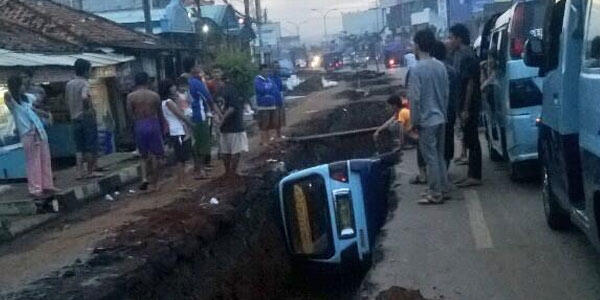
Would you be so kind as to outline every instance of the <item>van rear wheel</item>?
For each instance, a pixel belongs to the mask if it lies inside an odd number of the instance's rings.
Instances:
[[[551,188],[550,179],[546,168],[544,166],[543,173],[544,179],[543,183],[543,187],[542,196],[544,208],[545,215],[548,226],[553,230],[557,230],[558,231],[567,229],[570,225],[570,220],[567,211],[562,208],[559,203]]]
[[[495,162],[499,162],[503,160],[503,157],[493,148],[492,143],[491,137],[489,133],[487,121],[485,126],[486,132],[486,137],[487,141],[488,149],[489,156],[491,161]]]
[[[494,162],[500,162],[504,159],[503,158],[492,146],[492,145],[491,141],[488,141],[488,145],[489,151],[490,160]]]

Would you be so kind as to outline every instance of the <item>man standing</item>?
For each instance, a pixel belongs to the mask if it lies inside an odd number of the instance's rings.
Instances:
[[[419,136],[419,147],[427,166],[427,178],[429,186],[429,192],[417,203],[422,204],[442,204],[450,189],[447,176],[447,170],[444,157],[445,125],[447,118],[447,103],[449,94],[448,75],[444,64],[430,56],[436,40],[432,30],[426,29],[417,32],[414,38],[415,48],[419,61],[411,70],[411,75],[409,81],[409,97],[411,101],[411,118],[414,130]]]
[[[271,131],[280,128],[279,123],[279,118],[277,114],[277,104],[276,93],[278,89],[276,85],[269,77],[270,73],[268,67],[265,65],[261,65],[260,70],[260,74],[256,77],[254,81],[258,114],[258,125],[261,132],[261,146],[267,146],[271,137]]]
[[[95,172],[97,160],[98,135],[96,115],[91,98],[89,80],[91,69],[91,63],[83,59],[77,59],[74,65],[75,69],[76,77],[68,82],[65,89],[65,95],[73,125],[73,133],[76,145],[76,156],[78,172],[78,179],[98,177],[103,174]],[[87,173],[85,170],[84,164],[87,164]]]
[[[456,24],[449,29],[449,46],[452,52],[451,55],[454,68],[459,72],[460,84],[460,93],[458,113],[463,125],[464,144],[468,152],[468,177],[455,183],[459,187],[468,187],[481,185],[482,171],[482,156],[478,130],[479,118],[481,106],[479,82],[480,78],[479,73],[479,62],[474,53],[470,48],[470,33],[466,26],[462,24]]]
[[[152,192],[158,190],[158,179],[159,159],[164,156],[163,139],[163,124],[165,124],[161,104],[160,97],[156,92],[149,90],[149,77],[147,73],[142,72],[135,75],[135,90],[127,96],[127,109],[134,122],[134,134],[139,153],[143,160],[142,167],[142,184],[139,190],[147,190],[149,187]]]
[[[284,103],[284,97],[283,93],[284,89],[282,79],[280,75],[280,66],[278,62],[274,62],[269,78],[275,86],[273,90],[273,95],[275,98],[275,107],[276,105],[275,114],[276,122],[275,127],[276,139],[282,139],[284,138],[281,131],[285,125],[286,119],[286,115]]]
[[[194,170],[195,174],[194,178],[199,180],[208,179],[205,169],[205,164],[207,157],[211,155],[211,138],[210,127],[208,121],[209,113],[212,111],[216,116],[217,122],[221,119],[219,110],[214,103],[211,95],[202,79],[202,69],[194,63],[191,68],[188,66],[190,75],[189,82],[190,105],[192,109],[192,120],[195,125],[193,129],[194,145]]]
[[[36,98],[35,106],[38,107],[43,105],[46,99],[46,93],[43,87],[42,88],[39,84],[35,84],[33,80],[34,76],[34,73],[32,69],[29,68],[24,70],[23,77],[23,82],[25,86],[26,92],[35,96]]]
[[[237,172],[242,152],[248,152],[248,141],[243,122],[243,118],[244,102],[237,88],[232,84],[230,79],[233,74],[229,73],[225,75],[225,85],[221,94],[225,102],[224,104],[225,110],[223,121],[220,127],[221,134],[220,137],[220,152],[223,158],[226,171],[225,176],[226,181],[230,181],[235,183],[239,176]]]
[[[446,164],[448,168],[454,156],[454,125],[456,121],[456,108],[458,104],[460,86],[460,82],[458,73],[454,68],[447,60],[447,50],[445,44],[437,40],[431,53],[434,58],[444,63],[447,70],[449,83],[449,99],[447,109],[447,117],[445,143],[445,156]]]

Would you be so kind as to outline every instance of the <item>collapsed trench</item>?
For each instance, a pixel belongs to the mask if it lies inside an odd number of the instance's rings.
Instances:
[[[135,297],[165,297],[165,296],[232,299],[281,298],[309,299],[316,298],[347,298],[355,294],[367,270],[342,277],[337,277],[332,281],[314,280],[295,270],[290,263],[291,259],[287,253],[279,224],[280,217],[278,213],[273,189],[284,174],[264,169],[265,175],[258,191],[248,194],[237,209],[243,215],[226,236],[218,239],[207,248],[200,250],[197,257],[202,257],[177,266],[174,272],[153,289],[153,293],[143,292]],[[280,159],[284,161],[289,170],[301,169],[324,163],[357,158],[368,158],[381,151],[390,151],[393,144],[390,136],[382,138],[383,142],[375,146],[370,133],[349,137],[337,138],[311,143],[295,144],[285,148],[286,152]],[[385,102],[378,101],[352,103],[346,106],[319,113],[309,121],[300,124],[291,129],[293,137],[374,127],[383,123],[391,115],[391,111]],[[209,296],[205,293],[211,290],[213,294]]]
[[[316,281],[294,271],[279,225],[274,187],[285,174],[264,164],[254,171],[257,176],[247,179],[245,193],[229,193],[230,202],[214,208],[198,210],[198,202],[181,200],[176,205],[148,213],[145,220],[122,227],[116,238],[101,245],[101,250],[87,264],[70,266],[68,272],[73,275],[45,279],[34,289],[19,295],[17,299],[47,298],[54,299],[185,299],[262,299],[285,298],[289,299],[346,298],[356,294],[365,272],[341,280],[338,276],[332,281]],[[289,145],[273,155],[286,163],[288,170],[301,169],[319,164],[342,160],[371,157],[379,151],[391,150],[390,137],[384,138],[387,142],[375,146],[370,133],[361,135],[323,141],[316,144]],[[351,102],[346,106],[319,113],[313,118],[292,128],[293,135],[301,136],[373,127],[382,124],[392,113],[386,102],[376,101]]]

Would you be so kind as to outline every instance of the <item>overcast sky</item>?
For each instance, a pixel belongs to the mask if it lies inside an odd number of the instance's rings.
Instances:
[[[262,6],[268,10],[268,18],[273,21],[280,21],[282,24],[282,35],[296,35],[296,26],[287,22],[300,23],[307,22],[300,27],[300,34],[303,39],[310,41],[316,41],[320,40],[323,34],[323,15],[327,10],[335,8],[345,12],[356,11],[375,6],[375,1],[367,0],[262,0]],[[341,12],[334,11],[328,14],[327,21],[327,29],[329,34],[338,32],[342,29],[341,20]],[[243,11],[243,0],[231,0],[230,2],[241,11]],[[310,11],[317,8],[320,12]],[[251,0],[252,4],[255,1]]]

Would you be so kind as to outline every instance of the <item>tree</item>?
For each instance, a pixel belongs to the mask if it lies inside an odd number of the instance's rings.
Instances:
[[[252,63],[250,54],[246,51],[232,50],[225,50],[218,54],[215,61],[215,67],[222,69],[224,73],[229,75],[232,83],[238,88],[244,99],[249,99],[254,93],[254,78],[258,73],[258,69],[256,65]]]

